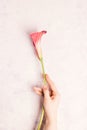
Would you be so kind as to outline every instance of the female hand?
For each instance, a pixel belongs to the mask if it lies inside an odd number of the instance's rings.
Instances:
[[[34,87],[34,88],[35,91],[38,95],[43,96],[43,104],[45,112],[46,124],[46,128],[48,126],[50,130],[51,130],[51,127],[52,125],[52,129],[56,129],[55,130],[57,129],[53,127],[56,126],[55,127],[57,126],[57,113],[60,97],[60,95],[56,87],[55,86],[55,85],[48,75],[46,73],[46,77],[47,85],[42,87],[43,88]],[[47,130],[48,130],[48,129],[44,128]]]

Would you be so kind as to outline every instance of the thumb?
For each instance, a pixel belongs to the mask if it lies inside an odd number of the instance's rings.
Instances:
[[[49,99],[50,95],[49,97],[49,91],[46,85],[45,87],[44,85],[43,90],[44,98],[47,99]]]

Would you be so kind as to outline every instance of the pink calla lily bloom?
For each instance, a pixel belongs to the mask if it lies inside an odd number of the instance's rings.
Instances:
[[[35,48],[38,58],[41,59],[42,57],[42,51],[40,45],[40,41],[43,34],[47,33],[47,31],[40,31],[42,32],[37,32],[30,34],[30,36],[33,42],[33,44]]]

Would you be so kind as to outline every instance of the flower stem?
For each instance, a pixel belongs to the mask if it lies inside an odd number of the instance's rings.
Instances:
[[[46,85],[46,79],[44,66],[43,57],[40,59],[41,64],[44,77],[43,80],[44,85]]]
[[[40,60],[42,68],[42,71],[44,76],[43,81],[44,85],[46,85],[46,82],[45,71],[44,67],[43,56]],[[42,123],[44,115],[44,107],[42,105],[42,110],[41,114],[40,119],[37,130],[40,130],[41,128]]]

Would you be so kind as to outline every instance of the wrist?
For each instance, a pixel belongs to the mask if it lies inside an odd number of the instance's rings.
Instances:
[[[46,120],[46,124],[45,125],[47,129],[45,130],[55,130],[53,129],[57,130],[57,118],[53,118],[55,119],[48,119]]]
[[[57,130],[57,123],[55,122],[50,122],[46,124],[45,129],[46,130]]]
[[[46,123],[49,124],[57,124],[57,116],[51,116],[48,118],[47,116],[46,121]]]

